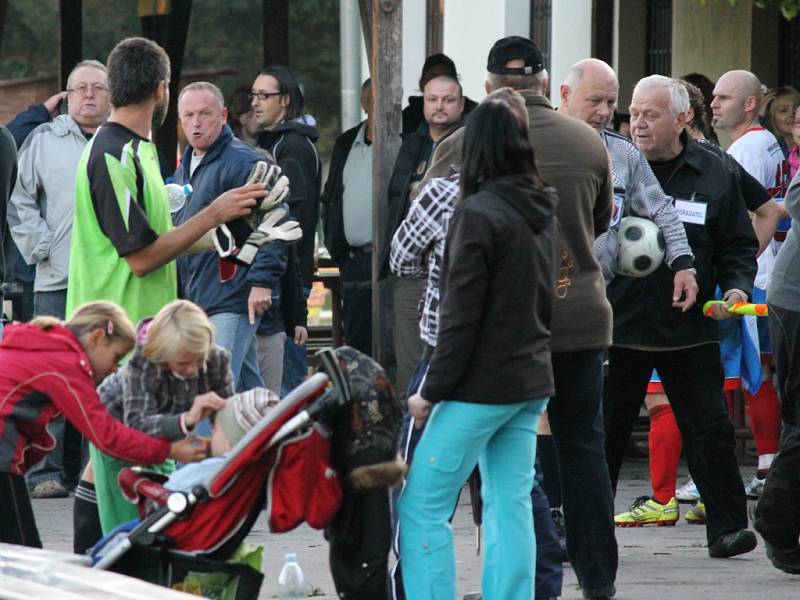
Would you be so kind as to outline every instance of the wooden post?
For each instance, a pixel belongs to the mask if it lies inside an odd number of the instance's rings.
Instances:
[[[139,0],[139,14],[142,25],[143,35],[159,44],[166,52],[170,59],[171,70],[169,107],[165,121],[153,134],[155,143],[159,151],[161,160],[166,161],[167,171],[174,171],[176,163],[177,143],[177,101],[180,90],[180,80],[184,53],[192,6],[192,0]]]
[[[271,65],[289,65],[289,15],[288,0],[263,0],[263,54],[264,66]]]
[[[2,50],[2,43],[6,17],[7,11],[8,0],[0,0],[0,53]]]
[[[66,89],[69,73],[82,58],[82,0],[59,0],[59,78],[61,91]]]
[[[381,250],[391,234],[388,228],[388,187],[400,143],[402,88],[402,0],[373,0],[371,25],[372,53],[370,58],[374,107],[373,118],[377,124],[373,144],[373,260],[372,268],[373,292],[373,356],[392,374],[395,363],[392,326],[393,318],[392,286],[389,279],[379,282]]]

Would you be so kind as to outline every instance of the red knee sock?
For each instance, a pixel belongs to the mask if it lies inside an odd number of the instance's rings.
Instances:
[[[677,479],[677,473],[682,447],[681,436],[671,408],[668,404],[655,406],[649,413],[650,420],[649,443],[649,459],[650,473],[653,490],[653,499],[662,504],[666,504],[675,494]]]
[[[781,426],[780,403],[772,381],[764,381],[757,393],[752,395],[743,391],[747,404],[747,410],[749,415],[751,428],[757,452],[759,456],[767,454],[775,454],[778,450]]]

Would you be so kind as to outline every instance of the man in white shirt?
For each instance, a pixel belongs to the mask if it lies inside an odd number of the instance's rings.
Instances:
[[[367,79],[362,85],[361,105],[368,118],[340,135],[335,142],[330,169],[322,197],[322,219],[326,246],[333,260],[340,269],[342,290],[342,313],[345,339],[347,344],[368,355],[372,355],[372,299],[371,267],[372,259],[372,101],[371,80]]]

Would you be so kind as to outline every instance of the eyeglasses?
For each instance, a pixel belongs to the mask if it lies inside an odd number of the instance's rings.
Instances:
[[[96,95],[104,94],[108,92],[109,88],[101,84],[93,84],[90,86],[85,84],[81,84],[67,90],[69,92],[73,92],[79,95],[86,95],[91,88],[92,93]]]
[[[267,92],[255,91],[251,90],[248,94],[248,96],[251,101],[256,98],[261,101],[264,101],[273,96],[278,96],[285,95],[281,92]]]

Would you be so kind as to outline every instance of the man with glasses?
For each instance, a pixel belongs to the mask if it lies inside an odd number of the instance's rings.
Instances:
[[[8,221],[11,234],[26,263],[36,267],[34,286],[34,316],[49,315],[64,319],[65,313],[76,172],[84,148],[99,126],[107,120],[110,109],[106,66],[95,60],[84,60],[73,69],[67,80],[67,112],[35,128],[21,146],[19,153],[18,178],[8,207]],[[65,425],[62,417],[50,428],[56,440],[56,448],[27,476],[32,498],[67,497],[63,464]],[[78,480],[77,473],[68,479]]]
[[[300,384],[307,375],[308,363],[306,346],[307,332],[303,314],[315,271],[315,235],[320,210],[321,164],[315,145],[319,135],[313,116],[303,113],[304,99],[296,74],[289,67],[277,65],[264,68],[254,81],[251,91],[251,98],[256,121],[259,127],[258,146],[268,151],[289,179],[290,191],[287,201],[292,217],[300,223],[303,235],[296,248],[302,282],[302,302],[297,302],[284,296],[284,307],[296,309],[285,316],[288,333],[293,334],[285,340],[281,392],[282,397]],[[266,339],[276,333],[263,321],[258,331],[260,354],[262,349],[275,353],[275,347]],[[289,279],[295,261],[292,247],[288,260]],[[285,295],[293,290],[284,289]]]

